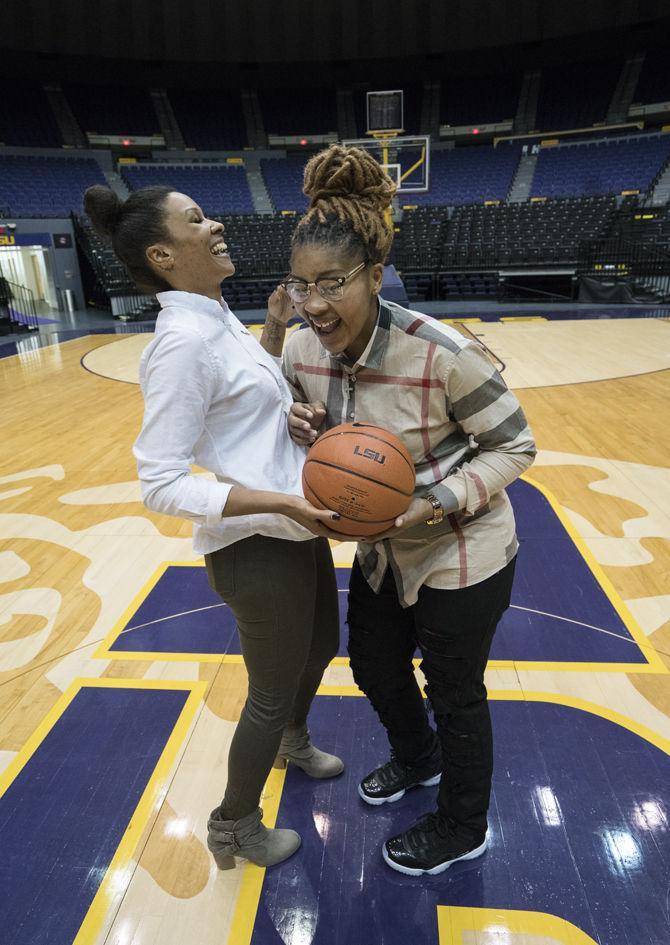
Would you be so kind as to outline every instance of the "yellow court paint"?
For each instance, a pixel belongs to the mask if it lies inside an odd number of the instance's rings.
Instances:
[[[33,755],[82,688],[122,688],[168,690],[184,690],[190,693],[120,842],[72,945],[92,945],[114,901],[125,893],[135,868],[133,853],[151,815],[158,811],[167,793],[169,774],[198,708],[202,703],[207,683],[194,681],[179,681],[78,678],[71,683],[0,777],[0,797],[4,793]]]
[[[160,565],[124,611],[93,655],[95,659],[113,660],[183,662],[227,663],[238,664],[244,662],[241,654],[147,651],[133,651],[111,650],[112,645],[126,629],[133,616],[169,568],[205,568],[204,560],[200,559],[193,561],[166,561]],[[222,601],[221,605],[212,605],[213,609],[226,606]],[[335,567],[349,567],[349,565],[336,564]]]
[[[521,661],[514,661],[513,665],[521,669],[548,669],[603,670],[611,672],[659,673],[666,674],[670,672],[655,649],[649,642],[642,629],[626,606],[602,568],[568,517],[562,506],[550,490],[527,474],[523,474],[520,478],[534,487],[545,497],[627,629],[647,660],[647,664],[593,663],[525,663]],[[489,665],[493,668],[501,668],[492,661]]]
[[[517,910],[437,906],[438,936],[439,945],[469,945],[475,932],[478,945],[514,945],[515,936],[532,936],[550,939],[553,945],[598,945],[592,938],[570,922],[550,914]]]
[[[247,862],[244,867],[236,908],[227,942],[227,945],[242,945],[251,941],[266,869]],[[269,829],[275,826],[286,775],[285,769],[273,769],[267,780],[261,800],[263,812],[263,822]]]
[[[439,945],[472,945],[462,937],[467,932],[481,933],[475,940],[482,945],[513,945],[510,935],[532,935],[549,937],[558,945],[596,945],[593,939],[568,921],[549,914],[503,909],[484,909],[438,906]],[[670,756],[670,741],[647,727],[617,712],[580,698],[549,692],[520,692],[498,690],[489,692],[489,701],[548,702],[596,715],[630,731]],[[250,864],[245,867],[245,873],[227,945],[249,945],[262,889],[265,870]],[[275,824],[286,772],[273,769],[266,785],[267,799],[263,804],[268,826]],[[343,698],[364,697],[362,692],[355,686],[320,685],[316,696],[333,696]]]
[[[491,659],[488,664],[489,669],[519,669],[531,671],[549,671],[584,672],[603,671],[620,673],[661,674],[670,673],[660,656],[628,609],[590,550],[569,519],[563,508],[550,490],[527,474],[523,474],[521,478],[540,492],[546,499],[619,616],[645,658],[646,662],[593,662],[501,660]],[[161,564],[126,609],[94,654],[94,658],[112,660],[184,662],[227,663],[241,663],[243,658],[238,654],[146,651],[129,652],[111,649],[115,641],[125,629],[134,615],[169,567],[204,567],[204,560],[190,561],[168,561]],[[348,657],[336,657],[331,661],[331,665],[349,665]],[[335,567],[348,567],[338,562]],[[416,666],[421,660],[415,660]]]

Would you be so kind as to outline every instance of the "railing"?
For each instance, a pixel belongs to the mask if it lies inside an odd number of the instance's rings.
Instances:
[[[0,319],[9,323],[12,330],[23,328],[30,330],[37,330],[39,326],[34,298],[32,291],[26,287],[12,282],[6,279],[0,269]]]
[[[645,243],[633,242],[619,238],[612,238],[579,243],[578,274],[605,281],[615,281],[641,285],[661,300],[670,300],[670,255],[659,248]]]

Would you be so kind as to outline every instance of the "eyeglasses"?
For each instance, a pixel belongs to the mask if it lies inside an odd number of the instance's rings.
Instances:
[[[332,278],[322,278],[310,283],[303,280],[295,279],[286,280],[282,285],[289,295],[293,302],[301,304],[309,299],[312,287],[316,288],[321,297],[328,301],[337,301],[343,298],[345,284],[366,267],[368,262],[364,261],[343,276]]]

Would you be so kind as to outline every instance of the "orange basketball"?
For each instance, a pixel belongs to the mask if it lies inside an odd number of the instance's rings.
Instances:
[[[329,524],[330,528],[343,534],[364,537],[380,533],[392,527],[396,518],[406,510],[412,498],[415,485],[415,469],[409,452],[400,439],[385,429],[362,423],[347,423],[335,427],[319,438],[309,450],[303,470],[302,482],[305,497],[317,508],[328,508],[341,514],[341,520]]]

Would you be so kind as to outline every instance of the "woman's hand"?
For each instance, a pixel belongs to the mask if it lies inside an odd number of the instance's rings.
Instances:
[[[285,289],[279,284],[269,297],[267,313],[270,318],[286,326],[293,313],[293,305],[289,296]]]
[[[295,443],[302,446],[309,447],[317,439],[317,432],[325,419],[326,411],[325,404],[320,401],[311,403],[294,403],[290,410],[288,419],[289,433]]]
[[[433,517],[434,511],[432,504],[427,499],[414,497],[407,510],[396,519],[393,527],[382,533],[366,537],[356,536],[334,535],[339,541],[348,541],[374,543],[385,539],[398,537],[404,531],[415,526],[426,522]]]
[[[328,527],[328,523],[339,520],[340,515],[332,510],[321,510],[316,508],[304,498],[296,496],[291,496],[284,514],[306,528],[317,536],[338,539],[338,534]]]

